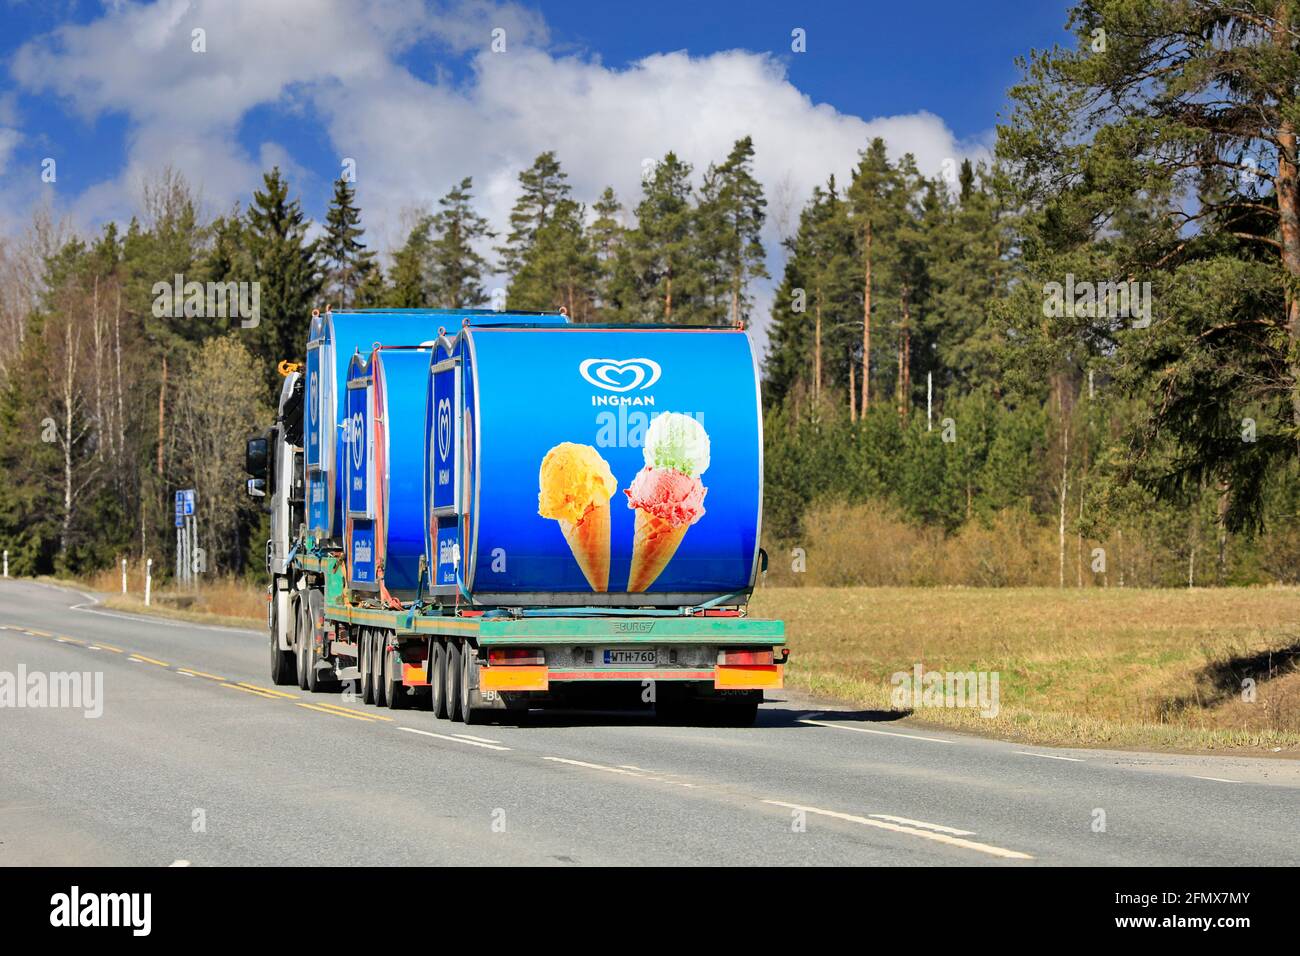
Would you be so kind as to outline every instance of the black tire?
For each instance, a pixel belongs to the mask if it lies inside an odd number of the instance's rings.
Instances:
[[[387,687],[383,671],[383,657],[386,653],[387,633],[379,629],[373,629],[370,659],[373,690],[373,703],[379,707],[387,707]]]
[[[300,596],[295,602],[295,642],[296,674],[299,688],[304,691],[308,690],[308,663],[307,654],[310,641],[310,630],[307,624],[307,613],[304,600]]]
[[[373,628],[361,628],[358,637],[359,650],[358,667],[361,673],[361,699],[364,704],[373,704],[375,700],[375,683],[372,668],[373,644]]]
[[[717,725],[724,727],[752,727],[756,721],[757,713],[760,701],[757,697],[737,700],[729,701],[717,708]]]
[[[461,701],[461,712],[463,721],[468,725],[484,724],[491,718],[491,709],[472,706],[471,701],[472,694],[471,669],[476,667],[476,649],[467,644],[462,648]]]
[[[431,698],[431,709],[436,718],[443,719],[447,718],[446,677],[446,650],[445,643],[437,638],[431,638],[430,643],[430,654],[428,663]]]
[[[278,647],[279,618],[277,594],[272,591],[272,615],[269,645],[271,661],[270,676],[273,685],[284,686],[296,683],[297,677],[297,664],[294,650],[283,651]]]
[[[397,710],[409,708],[412,698],[408,688],[404,685],[402,678],[402,664],[400,652],[396,647],[385,652],[383,656],[383,666],[385,690],[388,708]]]
[[[445,684],[445,695],[448,719],[455,721],[463,721],[461,693],[462,667],[461,660],[461,649],[458,643],[450,637],[447,641],[447,648],[445,670],[446,677]]]

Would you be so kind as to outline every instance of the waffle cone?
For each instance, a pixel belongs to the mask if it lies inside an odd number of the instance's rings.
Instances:
[[[610,508],[608,503],[594,505],[587,510],[580,521],[575,523],[559,518],[559,525],[572,552],[593,591],[602,593],[608,590],[610,563]]]
[[[628,592],[644,592],[657,579],[677,550],[690,524],[674,525],[670,522],[637,508]]]

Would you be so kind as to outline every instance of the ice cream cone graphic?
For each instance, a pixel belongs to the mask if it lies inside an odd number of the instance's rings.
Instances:
[[[539,515],[559,521],[561,531],[588,583],[595,592],[606,592],[608,588],[610,561],[610,499],[617,490],[617,483],[608,464],[592,446],[564,442],[551,448],[542,461],[539,473]]]
[[[688,529],[704,515],[703,501],[707,491],[698,476],[708,468],[710,450],[709,439],[702,425],[689,415],[669,412],[656,417],[647,430],[644,451],[645,466],[625,491],[629,506],[636,511],[633,549],[628,586],[629,593],[644,592],[655,582],[677,552]]]

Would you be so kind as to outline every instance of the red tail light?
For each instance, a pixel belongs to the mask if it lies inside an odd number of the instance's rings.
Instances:
[[[488,660],[490,665],[545,665],[544,650],[535,648],[488,648]]]
[[[773,661],[773,651],[769,648],[760,650],[732,650],[724,649],[719,651],[717,663],[721,665],[771,665]]]

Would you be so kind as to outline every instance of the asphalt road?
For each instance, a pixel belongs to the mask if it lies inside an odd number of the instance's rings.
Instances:
[[[543,715],[521,726],[465,727],[419,711],[390,711],[269,684],[266,642],[260,633],[143,618],[97,608],[92,596],[30,582],[0,580],[0,673],[102,673],[103,715],[88,718],[80,708],[0,707],[0,865],[538,864],[543,865],[1295,865],[1300,863],[1300,767],[1295,761],[1038,748],[940,732],[872,714],[831,709],[783,692],[764,705],[754,729],[664,727],[638,715]]]

